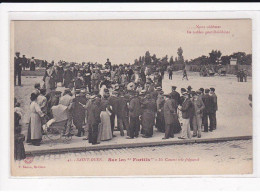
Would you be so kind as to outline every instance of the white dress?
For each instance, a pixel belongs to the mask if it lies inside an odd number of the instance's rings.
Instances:
[[[112,134],[111,127],[110,116],[107,111],[102,111],[100,115],[101,121],[101,128],[100,137],[101,141],[108,140],[112,139]]]

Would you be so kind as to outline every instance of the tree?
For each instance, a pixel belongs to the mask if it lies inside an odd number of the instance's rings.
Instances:
[[[229,56],[222,56],[221,59],[221,63],[222,65],[226,65],[230,64],[230,61],[231,57]]]
[[[134,60],[134,65],[139,65],[139,63],[137,59]]]
[[[145,63],[146,65],[150,65],[151,63],[151,57],[149,51],[146,51],[145,56]]]
[[[210,54],[209,52],[209,60],[210,64],[217,64],[219,59],[220,59],[220,58],[222,54],[220,51],[216,50],[212,50]]]
[[[253,55],[249,54],[247,56],[245,52],[236,52],[238,53],[234,53],[230,56],[233,58],[236,58],[238,63],[238,64],[245,65],[252,65],[252,56]]]
[[[247,65],[252,65],[252,54],[249,54],[245,56],[244,60],[244,64]]]
[[[178,58],[178,62],[182,62],[183,64],[184,60],[183,54],[183,50],[180,46],[180,48],[178,48],[177,52]]]
[[[172,55],[169,62],[170,65],[173,65],[174,64],[173,57]]]
[[[142,65],[143,65],[145,61],[145,57],[143,56],[142,57],[142,58],[141,62],[142,60]]]
[[[153,62],[152,61],[153,65],[157,65],[158,64],[158,60],[155,54],[150,58],[154,61]]]

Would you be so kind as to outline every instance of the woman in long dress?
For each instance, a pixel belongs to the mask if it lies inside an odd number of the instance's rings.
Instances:
[[[55,80],[56,78],[56,74],[53,67],[50,65],[49,64],[47,71],[46,69],[45,74],[43,80],[45,83],[46,93],[48,94],[52,90],[56,88]]]
[[[45,116],[44,115],[44,114],[41,110],[40,106],[37,103],[37,95],[33,93],[31,95],[30,113],[30,120],[31,138],[31,143],[36,146],[39,146],[42,138],[41,123],[41,117]]]
[[[103,141],[112,139],[111,123],[110,118],[111,113],[108,109],[107,107],[106,110],[101,111],[100,116],[101,120],[101,124],[99,125],[101,125],[100,130],[101,130],[100,135],[100,140]]]

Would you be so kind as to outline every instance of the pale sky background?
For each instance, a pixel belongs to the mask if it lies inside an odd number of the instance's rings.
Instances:
[[[221,51],[223,55],[228,55],[239,51],[252,54],[252,33],[251,20],[117,20],[115,21],[14,21],[14,51],[19,51],[21,55],[25,54],[27,58],[33,56],[38,59],[45,59],[50,62],[52,59],[56,62],[60,60],[79,62],[92,62],[105,63],[108,57],[113,64],[128,63],[133,63],[135,58],[139,59],[139,56],[143,56],[147,50],[161,58],[166,55],[176,57],[178,47],[182,46],[184,59],[189,60],[203,55],[207,55],[212,49]],[[187,34],[187,30],[196,30],[196,25],[204,26],[215,25],[221,26],[221,28],[215,30],[223,30],[230,31],[230,34]],[[203,29],[206,30],[214,30],[212,29]]]

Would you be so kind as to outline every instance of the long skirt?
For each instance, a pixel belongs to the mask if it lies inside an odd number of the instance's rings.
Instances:
[[[164,116],[162,112],[157,112],[156,123],[156,125],[155,125],[159,132],[165,132],[165,123]]]
[[[100,140],[103,141],[112,139],[112,135],[111,126],[110,118],[109,114],[105,111],[102,111],[100,115],[101,119],[101,135]]]
[[[14,155],[15,160],[21,160],[26,158],[24,146],[23,141],[25,140],[25,136],[22,134],[16,134],[15,137]]]

